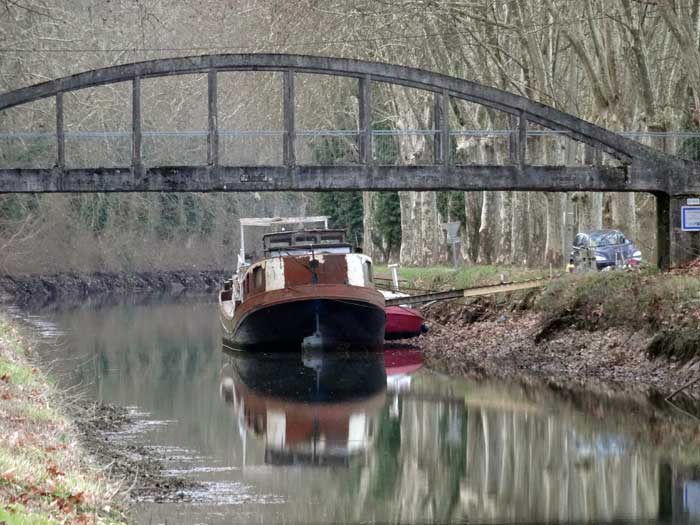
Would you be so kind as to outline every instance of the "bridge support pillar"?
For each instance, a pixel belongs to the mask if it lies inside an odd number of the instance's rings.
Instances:
[[[671,264],[671,254],[672,240],[671,223],[672,219],[671,214],[671,196],[666,193],[655,193],[656,200],[657,232],[656,238],[657,244],[657,266],[662,270],[666,270],[670,268]]]

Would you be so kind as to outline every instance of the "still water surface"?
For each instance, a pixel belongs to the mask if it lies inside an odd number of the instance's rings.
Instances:
[[[628,404],[593,397],[565,397],[550,390],[497,382],[481,382],[445,376],[422,367],[420,353],[404,348],[371,355],[270,354],[263,357],[223,352],[215,305],[202,300],[186,302],[82,307],[28,317],[54,342],[43,353],[55,376],[66,386],[78,386],[100,401],[130,407],[139,419],[138,431],[130,437],[157,449],[173,475],[189,476],[202,482],[191,503],[139,503],[134,514],[139,523],[453,523],[654,521],[673,513],[673,521],[693,521],[700,516],[700,485],[690,473],[672,466],[654,445],[652,422],[645,410],[631,410]]]

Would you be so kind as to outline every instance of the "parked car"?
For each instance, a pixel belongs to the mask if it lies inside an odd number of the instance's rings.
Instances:
[[[643,258],[641,252],[620,230],[595,230],[588,232],[578,233],[575,238],[571,255],[574,266],[578,268],[588,263],[588,257],[595,258],[595,265],[598,270],[602,270],[625,266],[638,266]]]

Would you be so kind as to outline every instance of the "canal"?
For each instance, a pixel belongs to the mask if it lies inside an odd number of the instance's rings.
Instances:
[[[700,483],[690,460],[682,462],[683,442],[670,452],[658,436],[675,417],[659,404],[530,385],[449,377],[422,367],[420,354],[409,347],[394,347],[382,353],[325,355],[312,353],[249,355],[226,353],[222,348],[216,306],[203,297],[182,301],[160,300],[46,309],[34,313],[15,311],[43,335],[41,358],[59,383],[102,402],[128,407],[136,421],[134,428],[112,439],[144,444],[161,456],[168,473],[198,481],[196,487],[181,495],[183,502],[138,501],[132,513],[138,523],[478,523],[591,522],[672,520],[685,522],[700,518]]]

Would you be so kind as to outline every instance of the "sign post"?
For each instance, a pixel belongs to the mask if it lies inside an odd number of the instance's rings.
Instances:
[[[453,265],[456,269],[458,266],[457,250],[461,241],[458,235],[460,226],[460,222],[447,222],[445,226],[447,234],[447,242],[451,247],[452,253]]]

